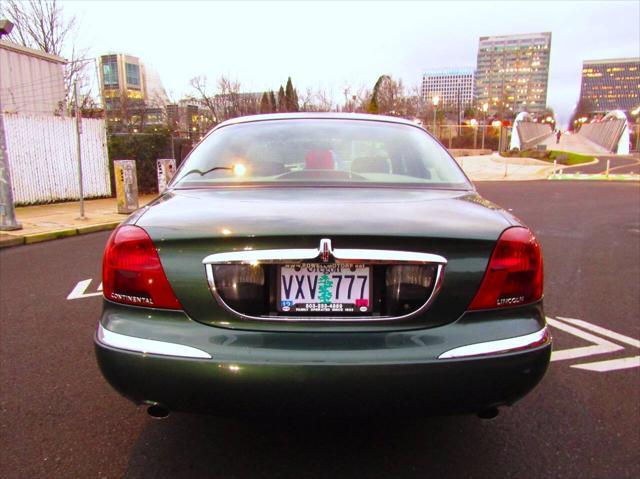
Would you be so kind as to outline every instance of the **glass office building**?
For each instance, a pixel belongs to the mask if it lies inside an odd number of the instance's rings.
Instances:
[[[497,36],[480,36],[477,60],[476,83],[476,92],[477,102],[480,107],[487,102],[489,112],[505,116],[512,116],[522,111],[533,113],[543,112],[546,108],[551,40],[551,32]]]
[[[583,62],[580,100],[588,106],[592,113],[606,113],[613,110],[620,110],[628,112],[640,106],[640,58],[624,58],[618,59],[589,60]]]
[[[439,105],[445,108],[465,108],[474,104],[475,76],[475,71],[471,68],[461,68],[457,69],[443,69],[426,71],[423,75],[422,82],[422,98],[430,104],[433,103],[433,98],[437,96],[439,100]]]

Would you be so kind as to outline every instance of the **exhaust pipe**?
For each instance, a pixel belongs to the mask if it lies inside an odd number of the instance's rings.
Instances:
[[[494,407],[493,408],[489,408],[481,411],[476,414],[479,418],[487,420],[492,419],[498,416],[499,412],[498,408]]]
[[[165,419],[169,416],[170,412],[167,408],[158,404],[153,404],[147,407],[147,411],[148,415],[153,418],[158,420]]]

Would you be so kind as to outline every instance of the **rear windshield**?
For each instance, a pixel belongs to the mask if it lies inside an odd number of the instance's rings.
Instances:
[[[259,121],[226,126],[210,134],[189,156],[176,175],[172,183],[173,188],[264,183],[287,184],[350,184],[435,186],[466,189],[472,187],[455,162],[441,146],[420,128],[387,122],[341,119],[297,119]]]

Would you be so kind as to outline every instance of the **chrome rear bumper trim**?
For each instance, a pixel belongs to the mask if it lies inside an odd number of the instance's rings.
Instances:
[[[543,346],[551,342],[551,337],[547,325],[543,329],[531,334],[505,339],[468,345],[452,349],[441,354],[438,359],[449,359],[466,357],[481,356],[514,352],[533,348]]]
[[[211,355],[199,349],[174,343],[145,339],[116,333],[108,330],[98,323],[96,336],[99,343],[103,344],[110,347],[146,354],[154,354],[168,356],[204,359],[212,359]]]
[[[204,258],[202,262],[204,265],[213,264],[282,264],[315,260],[326,262],[330,256],[338,263],[396,264],[436,264],[447,265],[447,259],[435,254],[404,251],[363,249],[344,249],[331,247],[331,240],[322,238],[319,248],[258,250],[247,250],[212,254]]]

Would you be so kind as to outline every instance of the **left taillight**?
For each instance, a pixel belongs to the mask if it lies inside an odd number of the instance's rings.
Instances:
[[[125,225],[117,228],[110,237],[106,246],[103,259],[103,291],[105,298],[114,302],[154,308],[175,309],[183,309],[168,281],[164,271],[156,248],[146,231],[138,226]]]

